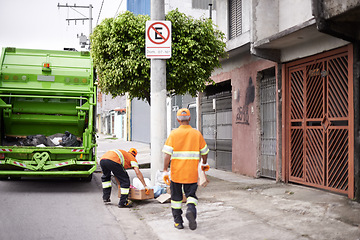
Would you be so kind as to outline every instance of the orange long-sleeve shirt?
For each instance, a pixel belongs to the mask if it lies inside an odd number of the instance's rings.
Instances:
[[[139,167],[136,158],[130,153],[124,150],[117,149],[115,150],[111,150],[107,152],[102,156],[100,160],[104,159],[108,159],[123,165],[125,169],[136,167]]]
[[[171,164],[170,168],[171,172],[171,181],[178,183],[196,183],[198,180],[198,167],[200,155],[204,155],[208,154],[209,150],[205,141],[201,133],[197,130],[193,128],[189,125],[180,125],[177,129],[173,130],[170,134],[164,145],[163,152],[171,155]]]

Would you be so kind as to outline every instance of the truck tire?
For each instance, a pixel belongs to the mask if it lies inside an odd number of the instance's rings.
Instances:
[[[81,180],[83,182],[91,182],[93,174],[91,174],[87,177],[82,177]]]

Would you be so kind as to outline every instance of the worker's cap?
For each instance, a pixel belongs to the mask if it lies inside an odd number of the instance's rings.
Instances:
[[[190,115],[191,117],[189,109],[185,108],[181,108],[183,109],[179,109],[177,112],[177,119],[180,121],[189,121],[190,119]]]
[[[129,148],[131,149],[127,152],[131,153],[135,158],[137,154],[137,150],[134,148]]]

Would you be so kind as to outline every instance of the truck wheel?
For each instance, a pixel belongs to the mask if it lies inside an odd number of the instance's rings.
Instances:
[[[91,173],[88,177],[82,177],[81,180],[83,182],[91,182],[92,178],[93,173],[92,175]]]

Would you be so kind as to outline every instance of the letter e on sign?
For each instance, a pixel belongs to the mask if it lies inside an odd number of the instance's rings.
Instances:
[[[146,38],[146,44],[145,48],[146,58],[155,59],[167,59],[171,58],[171,21],[146,21],[146,33],[145,31]]]

